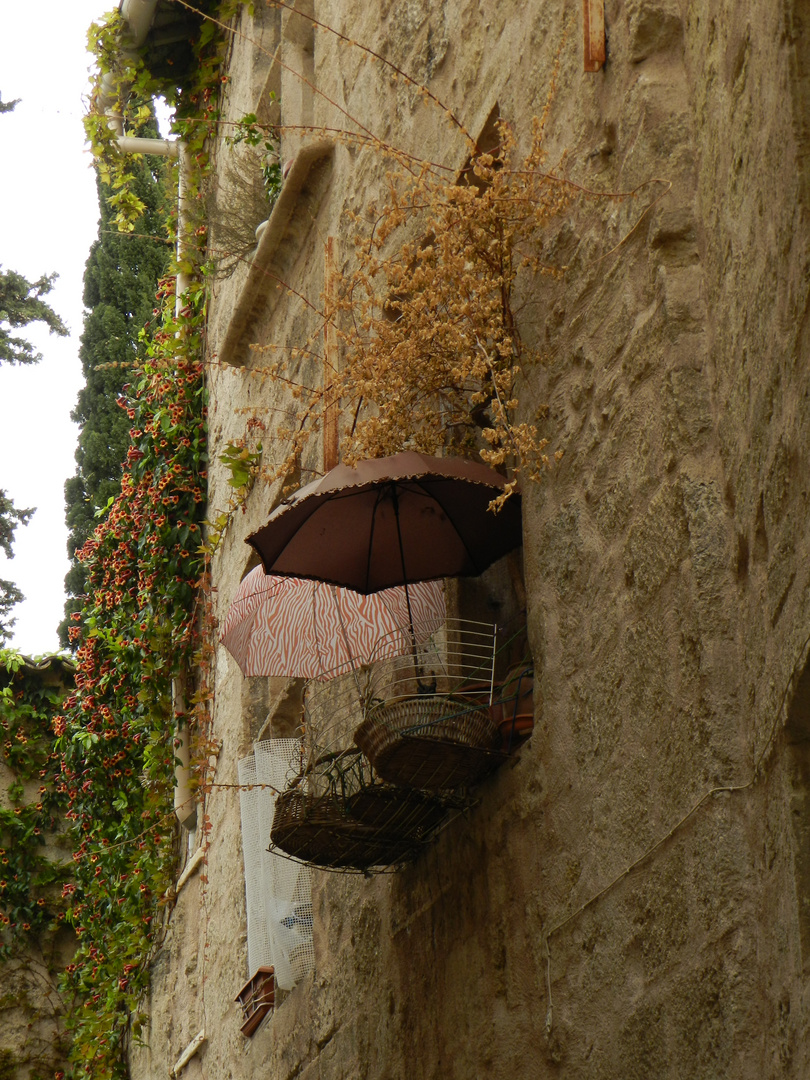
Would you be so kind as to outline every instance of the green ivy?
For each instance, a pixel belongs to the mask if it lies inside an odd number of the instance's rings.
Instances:
[[[244,0],[196,0],[194,13],[185,9],[191,20],[182,43],[175,43],[172,56],[166,56],[158,49],[143,48],[138,52],[126,49],[125,23],[118,11],[108,13],[102,22],[92,24],[88,33],[88,47],[97,62],[90,93],[91,108],[84,120],[86,134],[98,166],[101,181],[113,190],[107,201],[115,211],[115,222],[121,231],[132,232],[145,207],[137,195],[129,157],[118,152],[116,139],[100,106],[102,78],[113,75],[117,96],[113,108],[123,119],[125,131],[139,128],[148,117],[152,100],[159,95],[174,109],[172,132],[182,137],[190,154],[202,166],[207,159],[206,140],[214,130],[219,119],[217,91],[227,39],[220,26],[234,17]],[[174,62],[178,47],[181,51],[181,62]]]
[[[65,693],[64,680],[58,676],[54,681],[13,651],[0,650],[0,736],[3,762],[15,777],[7,790],[9,806],[0,806],[0,960],[8,959],[18,949],[65,918],[60,886],[69,879],[68,859],[55,860],[45,847],[62,830],[67,799],[61,785],[60,760],[52,725]],[[54,670],[70,672],[71,664],[58,658],[53,661]]]
[[[37,1031],[36,1037],[24,1035],[13,1051],[0,1050],[0,1079],[25,1074],[32,1078],[53,1076],[57,1067],[64,1066],[66,1051],[60,1024],[60,1009],[56,996],[49,995],[47,1006],[42,1006],[43,993],[28,993],[19,971],[27,969],[32,954],[53,965],[56,936],[64,926],[66,904],[71,888],[72,867],[65,833],[67,796],[63,785],[53,723],[73,682],[73,663],[65,657],[54,656],[35,663],[10,650],[0,650],[0,745],[2,760],[12,778],[0,809],[0,986],[5,991],[0,998],[0,1008],[14,1008],[27,1016],[27,1032]],[[55,983],[58,971],[50,971]]]
[[[255,450],[230,442],[225,448],[219,459],[221,463],[225,465],[229,472],[228,483],[239,494],[244,498],[251,489],[258,473],[262,458],[262,447],[259,443]]]
[[[171,678],[190,668],[199,645],[198,593],[206,570],[200,535],[205,504],[206,429],[200,333],[205,314],[203,285],[196,284],[188,291],[188,306],[175,319],[170,283],[165,281],[163,323],[148,345],[149,358],[120,402],[132,424],[121,489],[80,554],[87,573],[88,594],[69,632],[77,645],[76,691],[57,722],[76,850],[76,886],[68,916],[79,937],[79,952],[67,972],[65,988],[80,1004],[67,1021],[73,1033],[75,1076],[97,1079],[126,1076],[126,1039],[138,1035],[142,1021],[138,1005],[149,984],[149,962],[160,942],[164,918],[163,898],[172,880],[177,857],[177,827],[173,812],[176,719],[172,707]]]
[[[202,538],[207,480],[206,408],[201,339],[205,322],[205,287],[193,245],[186,244],[183,264],[172,267],[195,276],[179,315],[175,313],[173,275],[162,280],[158,292],[159,315],[142,334],[143,359],[118,401],[131,426],[120,491],[98,514],[98,526],[79,553],[88,586],[81,610],[73,615],[69,633],[77,661],[76,689],[55,721],[74,846],[75,876],[67,916],[79,939],[78,951],[63,978],[63,992],[74,1002],[68,1015],[74,1080],[124,1080],[129,1040],[140,1038],[145,1020],[142,1003],[149,986],[150,963],[160,945],[169,913],[166,898],[178,864],[178,828],[173,808],[176,733],[179,722],[194,728],[194,716],[176,716],[172,705],[172,679],[200,668],[207,594],[208,549]],[[218,120],[217,101],[225,39],[215,22],[203,22],[194,41],[194,63],[170,82],[142,56],[132,60],[122,78],[128,92],[121,105],[130,117],[153,93],[163,93],[175,108],[173,130],[183,138],[199,179],[207,164],[206,138]],[[90,116],[88,126],[93,149],[115,192],[119,228],[133,229],[138,208],[128,192],[127,158],[115,151],[101,117]],[[101,71],[115,69],[120,27],[114,17],[92,32]],[[207,5],[222,22],[237,5]],[[206,229],[201,221],[192,232],[201,239]],[[189,204],[201,205],[191,190]]]

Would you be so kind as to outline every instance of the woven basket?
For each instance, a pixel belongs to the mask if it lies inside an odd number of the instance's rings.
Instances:
[[[321,796],[330,795],[344,801],[363,789],[373,782],[373,774],[368,762],[355,746],[339,752],[328,752],[313,748],[311,767],[306,771],[307,788],[308,794]]]
[[[347,806],[348,812],[362,824],[386,833],[421,841],[440,824],[447,813],[444,805],[431,796],[390,785],[376,785],[359,792],[350,799]]]
[[[283,793],[277,800],[270,841],[289,855],[308,863],[327,868],[364,870],[372,866],[387,866],[412,856],[421,841],[417,834],[406,835],[386,830],[375,824],[369,825],[349,813],[349,801],[331,795],[313,796],[292,789]]]
[[[490,717],[487,708],[473,700],[442,695],[422,695],[408,698],[397,698],[377,705],[355,732],[355,741],[369,759],[380,777],[392,783],[427,790],[451,789],[478,781],[498,764],[501,741],[499,730]]]

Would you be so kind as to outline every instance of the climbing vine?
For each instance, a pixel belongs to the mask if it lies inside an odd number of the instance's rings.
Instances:
[[[59,655],[34,663],[11,650],[0,651],[0,740],[5,787],[0,805],[0,1011],[16,1010],[26,1017],[22,1040],[0,1051],[0,1067],[4,1061],[13,1072],[24,1067],[32,1077],[50,1076],[65,1063],[66,1052],[62,1022],[64,1006],[57,989],[58,943],[69,950],[69,935],[65,941],[65,899],[72,871],[65,830],[66,798],[60,783],[60,759],[52,726],[61,702],[72,686],[73,664]]]
[[[226,145],[233,147],[241,144],[262,150],[262,162],[260,166],[261,175],[267,201],[268,214],[279,197],[283,181],[281,165],[278,156],[278,137],[274,129],[267,130],[260,125],[255,113],[248,113],[239,119],[234,126],[232,134],[226,137]],[[272,91],[269,96],[271,101],[276,98]]]
[[[172,678],[191,665],[198,643],[197,592],[205,566],[200,547],[206,476],[205,406],[199,355],[204,306],[202,285],[193,286],[186,295],[187,305],[176,318],[173,308],[173,281],[165,280],[162,291],[163,316],[149,344],[147,360],[119,402],[131,422],[130,443],[119,496],[113,499],[80,555],[87,571],[88,591],[82,610],[74,614],[70,634],[76,646],[76,690],[55,723],[63,758],[63,784],[76,843],[76,875],[68,916],[79,937],[79,950],[67,973],[66,988],[81,1005],[70,1015],[76,1076],[99,1078],[123,1075],[126,1037],[140,1033],[139,1001],[148,984],[148,967],[165,918],[164,896],[172,878],[176,849],[173,798],[177,717],[172,704]]]
[[[52,722],[71,676],[72,664],[55,657],[51,665],[46,662],[41,670],[12,651],[0,651],[0,737],[2,741],[2,759],[12,779],[7,789],[7,805],[0,805],[0,920],[3,928],[0,959],[10,956],[15,946],[50,927],[64,915],[58,887],[66,877],[66,859],[54,860],[53,854],[46,851],[46,841],[60,833],[66,801],[58,783],[59,756],[55,749]]]
[[[252,371],[288,388],[298,405],[274,433],[276,458],[265,474],[270,480],[300,476],[306,445],[339,413],[340,458],[346,464],[412,449],[429,454],[473,455],[510,475],[501,503],[526,479],[538,480],[552,463],[540,425],[545,409],[530,413],[520,404],[533,369],[548,359],[544,349],[521,334],[521,307],[536,302],[543,278],[562,277],[567,267],[548,253],[554,236],[570,225],[576,208],[597,208],[634,199],[647,185],[625,192],[595,192],[571,181],[549,162],[544,133],[556,90],[558,57],[544,107],[528,132],[517,133],[507,120],[494,120],[490,148],[481,149],[458,118],[422,86],[414,87],[449,120],[470,156],[458,173],[445,163],[419,159],[381,141],[337,105],[354,130],[327,129],[330,137],[378,154],[385,171],[382,197],[345,216],[353,233],[353,256],[337,269],[320,299],[303,297],[287,283],[279,283],[304,302],[315,326],[308,338],[290,349],[278,341],[254,349],[279,359]],[[380,55],[313,18],[314,27],[382,61],[399,80],[414,81]],[[340,346],[325,356],[327,335]],[[618,245],[632,233],[648,206]],[[257,140],[255,117],[248,118]]]
[[[322,430],[326,413],[339,404],[341,459],[348,464],[409,449],[431,454],[477,455],[492,466],[510,468],[510,479],[504,498],[516,487],[520,475],[536,480],[551,464],[535,418],[521,415],[519,391],[527,373],[545,358],[541,350],[522,340],[516,307],[544,276],[559,276],[564,268],[543,259],[543,242],[550,227],[568,216],[575,201],[595,197],[548,170],[543,144],[544,118],[536,118],[528,151],[519,155],[513,130],[505,121],[497,124],[497,146],[490,152],[475,152],[457,177],[426,161],[417,168],[413,159],[402,157],[386,174],[385,200],[349,217],[354,229],[353,261],[335,276],[334,289],[323,297],[317,326],[307,341],[261,371],[288,387],[300,404],[292,424],[277,429],[278,444],[286,445],[270,477],[274,479],[297,473],[308,441]],[[324,376],[308,383],[302,378],[327,326],[341,346],[340,364],[324,363]]]
[[[510,491],[521,473],[537,479],[549,462],[535,423],[519,420],[519,389],[524,373],[544,358],[542,352],[523,341],[515,311],[515,295],[519,271],[529,278],[560,273],[562,268],[547,264],[541,256],[544,232],[569,212],[577,189],[547,170],[543,142],[544,123],[536,118],[529,151],[519,159],[512,127],[503,122],[497,124],[498,144],[492,153],[476,153],[458,179],[427,165],[388,174],[385,205],[355,218],[354,268],[340,276],[335,300],[325,311],[345,349],[342,368],[333,375],[328,392],[344,409],[343,456],[348,463],[412,448],[425,453],[476,453],[492,466],[511,466]],[[308,413],[299,418],[299,439],[306,437],[308,424],[322,416],[322,392],[313,394]],[[536,286],[524,279],[523,292]]]
[[[203,540],[207,469],[206,412],[202,359],[205,295],[200,249],[206,230],[198,219],[183,243],[183,258],[160,283],[153,318],[142,334],[145,360],[133,368],[118,403],[131,425],[120,491],[98,514],[98,524],[79,554],[87,575],[87,591],[80,609],[73,613],[69,633],[77,664],[75,689],[54,721],[62,770],[60,787],[73,840],[74,879],[66,885],[67,921],[75,929],[79,947],[63,978],[74,1077],[101,1080],[125,1077],[127,1045],[142,1034],[142,999],[149,985],[149,966],[168,922],[179,831],[173,809],[177,729],[186,723],[202,736],[208,694],[203,681],[198,695],[185,701],[173,697],[173,682],[191,670],[206,670],[208,544]],[[131,118],[154,93],[163,93],[175,108],[174,130],[182,136],[196,169],[185,202],[190,217],[200,205],[199,184],[207,162],[205,139],[217,120],[223,38],[216,25],[199,21],[192,59],[180,73],[156,70],[148,54],[121,59],[120,23],[115,15],[90,33],[101,71],[115,71],[119,108]],[[93,151],[115,193],[119,229],[132,230],[140,208],[128,192],[127,157],[118,154],[104,117],[95,112],[86,121]],[[195,274],[176,311],[175,273]]]
[[[177,5],[177,12],[185,16],[183,27],[184,40],[167,54],[166,49],[144,47],[137,51],[127,48],[126,25],[119,11],[110,12],[101,22],[92,24],[88,33],[88,47],[96,62],[90,89],[90,106],[84,120],[85,132],[101,178],[113,190],[108,202],[116,210],[115,221],[119,230],[132,232],[145,207],[136,194],[129,156],[118,151],[116,133],[110,128],[110,115],[120,118],[124,131],[137,130],[150,115],[153,99],[161,96],[173,110],[172,133],[182,137],[189,155],[201,167],[207,162],[206,141],[216,129],[219,118],[217,90],[227,39],[220,26],[235,13],[243,0],[200,0],[194,5]]]

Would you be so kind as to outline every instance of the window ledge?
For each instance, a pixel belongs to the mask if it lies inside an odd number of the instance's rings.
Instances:
[[[293,162],[257,247],[248,276],[232,314],[218,357],[220,363],[235,366],[243,366],[247,358],[245,338],[259,306],[281,282],[271,271],[272,264],[288,233],[288,228],[313,168],[318,162],[332,154],[334,142],[323,139],[302,147]]]

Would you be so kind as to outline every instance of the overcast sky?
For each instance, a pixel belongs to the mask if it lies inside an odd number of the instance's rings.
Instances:
[[[64,605],[63,580],[68,568],[63,493],[64,482],[75,470],[74,454],[77,430],[68,418],[81,384],[78,347],[82,324],[81,294],[84,265],[99,224],[95,182],[81,121],[91,61],[86,51],[87,27],[116,5],[113,0],[39,0],[35,3],[0,0],[0,90],[3,100],[22,99],[14,112],[0,116],[0,263],[32,279],[54,271],[60,275],[48,300],[72,331],[70,338],[49,337],[42,327],[32,326],[23,332],[44,355],[39,366],[0,367],[0,483],[18,507],[38,507],[29,526],[17,530],[14,560],[7,561],[0,552],[0,577],[15,581],[28,599],[15,609],[17,624],[12,644],[27,654],[40,654],[58,648],[56,630]]]

